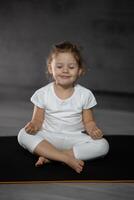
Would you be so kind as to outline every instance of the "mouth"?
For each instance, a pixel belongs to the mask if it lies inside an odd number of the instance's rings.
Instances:
[[[70,78],[70,76],[60,76],[61,78],[66,79]]]

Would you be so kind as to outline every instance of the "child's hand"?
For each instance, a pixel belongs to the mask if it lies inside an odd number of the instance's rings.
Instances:
[[[86,130],[89,135],[94,139],[101,139],[103,136],[103,134],[101,130],[97,127],[95,122],[93,121],[89,123],[86,125]]]
[[[37,126],[32,122],[31,121],[27,123],[25,127],[25,131],[30,134],[33,134],[37,132],[38,130]]]

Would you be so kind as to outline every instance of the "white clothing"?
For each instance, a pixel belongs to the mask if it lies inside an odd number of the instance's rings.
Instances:
[[[42,126],[42,130],[44,130],[50,132],[61,133],[61,134],[65,133],[72,134],[79,133],[84,130],[84,128],[82,120],[82,110],[84,109],[88,109],[96,105],[96,101],[94,96],[91,91],[82,86],[78,85],[80,84],[75,85],[74,90],[74,92],[71,97],[68,98],[64,100],[60,99],[55,93],[54,88],[54,83],[51,83],[46,86],[41,88],[35,92],[33,96],[31,97],[31,101],[37,106],[41,108],[44,108],[45,114],[45,119]]]
[[[93,140],[89,135],[82,133],[84,134],[76,134],[78,135],[73,134],[69,134],[51,133],[43,131],[38,131],[37,134],[33,135],[27,134],[24,128],[20,130],[18,137],[18,141],[22,147],[28,150],[32,153],[34,152],[34,150],[38,144],[44,140],[48,141],[49,142],[58,149],[61,150],[69,149],[73,149],[74,155],[76,159],[85,160],[93,159],[99,157],[106,155],[109,149],[109,145],[107,141],[103,138],[101,139]]]
[[[96,105],[96,101],[94,96],[91,91],[82,86],[77,84],[74,88],[74,92],[71,97],[67,98],[68,99],[63,100],[56,96],[54,89],[54,83],[51,83],[43,87],[36,91],[32,97],[31,96],[31,101],[37,106],[44,109],[45,115],[45,119],[42,126],[41,130],[34,135],[27,134],[24,128],[19,131],[18,137],[18,141],[21,146],[33,153],[36,147],[41,141],[46,140],[50,142],[54,146],[58,149],[73,149],[74,154],[75,158],[79,159],[84,160],[92,159],[98,157],[103,156],[108,153],[109,148],[109,144],[104,138],[100,139],[94,140],[88,135],[82,132],[84,130],[84,126],[82,122],[82,113],[83,109],[89,109]]]

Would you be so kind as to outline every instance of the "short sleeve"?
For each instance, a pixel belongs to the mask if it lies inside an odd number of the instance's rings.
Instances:
[[[44,95],[43,91],[39,90],[37,90],[33,95],[30,100],[31,100],[32,103],[40,108],[44,108],[45,107],[44,103],[45,105],[44,100]]]
[[[95,97],[91,91],[89,89],[88,92],[86,92],[85,96],[84,94],[83,108],[84,109],[88,109],[94,107],[97,103]]]

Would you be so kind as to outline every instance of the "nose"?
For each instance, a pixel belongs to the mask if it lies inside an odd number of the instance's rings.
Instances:
[[[66,66],[63,67],[63,72],[66,73],[68,72],[68,67]]]

